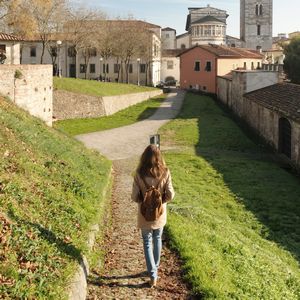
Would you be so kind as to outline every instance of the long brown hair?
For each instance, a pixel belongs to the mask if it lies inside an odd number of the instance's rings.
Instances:
[[[167,170],[168,170],[166,165],[159,148],[157,146],[153,145],[148,145],[141,156],[139,165],[137,169],[137,173],[142,177],[151,176],[149,177],[159,178],[159,179],[166,174]]]

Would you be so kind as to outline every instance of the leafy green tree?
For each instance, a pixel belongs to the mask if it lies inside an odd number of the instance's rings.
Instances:
[[[284,52],[285,56],[284,65],[284,70],[291,81],[291,82],[295,83],[300,84],[300,37],[297,37],[292,40],[285,48]]]

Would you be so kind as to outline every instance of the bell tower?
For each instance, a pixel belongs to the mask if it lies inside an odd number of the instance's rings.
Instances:
[[[273,14],[273,0],[240,0],[240,37],[243,42],[244,40],[244,47],[251,49],[258,49],[267,50],[272,48]]]

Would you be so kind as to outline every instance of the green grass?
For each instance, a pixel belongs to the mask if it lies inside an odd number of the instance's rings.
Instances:
[[[134,93],[157,90],[156,88],[140,86],[135,85],[131,84],[111,83],[107,82],[100,82],[93,80],[89,80],[69,78],[63,78],[53,77],[54,85],[54,89],[63,90],[80,94],[84,94],[94,96],[111,96],[127,94]]]
[[[156,110],[160,105],[165,98],[165,95],[162,95],[129,107],[114,114],[110,116],[95,118],[79,119],[75,119],[60,121],[55,122],[54,126],[58,129],[73,136],[80,134],[110,129],[132,124],[139,121],[149,118]]]
[[[300,190],[299,179],[282,169],[271,160],[271,156],[266,149],[259,147],[243,133],[243,132],[217,104],[209,97],[187,94],[181,114],[178,118],[165,125],[160,132],[165,145],[173,145],[179,149],[165,153],[166,160],[172,172],[176,195],[174,202],[169,204],[168,231],[172,244],[178,251],[183,260],[187,278],[192,285],[194,292],[206,299],[300,299],[300,271],[299,267],[300,251],[300,209],[299,200]]]
[[[66,299],[65,290],[76,265],[83,255],[92,256],[87,249],[86,242],[91,225],[99,222],[105,212],[106,198],[104,191],[108,188],[111,163],[98,154],[85,149],[83,145],[59,132],[46,126],[40,121],[30,116],[22,110],[15,107],[8,101],[0,99],[0,238],[1,242],[0,247],[0,294],[6,299]]]

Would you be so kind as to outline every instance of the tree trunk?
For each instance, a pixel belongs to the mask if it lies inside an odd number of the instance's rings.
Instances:
[[[40,63],[43,64],[43,60],[45,51],[46,44],[45,41],[42,41],[42,52],[41,56]]]

